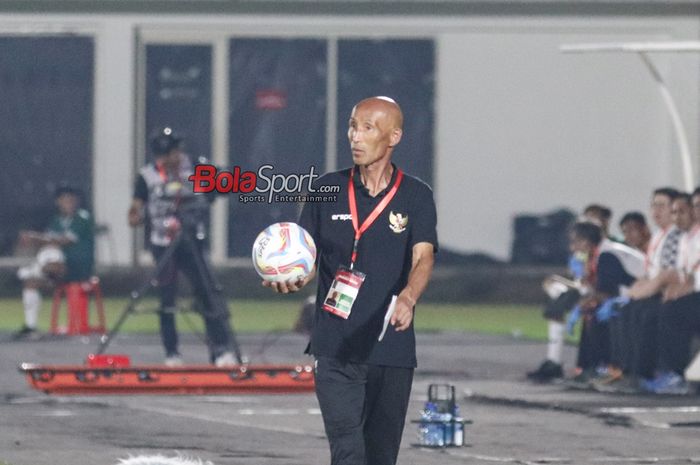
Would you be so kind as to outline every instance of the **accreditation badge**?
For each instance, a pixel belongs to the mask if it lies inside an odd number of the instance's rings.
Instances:
[[[322,306],[324,310],[340,317],[346,319],[350,316],[351,310],[366,276],[365,274],[356,270],[352,270],[344,266],[340,266],[337,271],[334,279]]]

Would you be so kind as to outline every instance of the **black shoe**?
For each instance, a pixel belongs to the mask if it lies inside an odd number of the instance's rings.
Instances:
[[[12,338],[15,340],[33,339],[38,335],[36,329],[28,327],[29,326],[24,325],[21,329],[13,334]]]
[[[571,389],[578,390],[592,390],[593,388],[592,383],[595,378],[596,380],[596,373],[595,369],[584,369],[574,376],[565,380],[564,383],[565,386]]]
[[[527,378],[532,381],[539,382],[548,382],[558,378],[563,378],[563,370],[561,365],[554,362],[550,360],[546,360],[535,370],[527,373]]]

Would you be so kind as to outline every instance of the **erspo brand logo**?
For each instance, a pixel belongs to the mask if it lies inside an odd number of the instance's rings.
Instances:
[[[209,193],[215,191],[219,193],[238,193],[240,202],[244,203],[257,202],[296,202],[305,201],[328,202],[335,201],[337,196],[323,194],[337,194],[340,190],[339,186],[322,185],[314,189],[312,182],[320,176],[315,171],[315,167],[311,166],[308,173],[300,174],[285,174],[275,173],[273,165],[263,165],[256,171],[245,171],[237,165],[230,170],[222,170],[211,164],[197,164],[194,169],[194,173],[187,178],[193,183],[193,192],[198,193]]]

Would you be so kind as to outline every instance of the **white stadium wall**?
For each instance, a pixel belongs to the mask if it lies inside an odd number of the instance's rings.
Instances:
[[[125,222],[135,172],[136,84],[136,35],[177,36],[186,43],[188,34],[198,40],[230,34],[278,37],[287,35],[324,37],[351,36],[390,36],[434,38],[436,45],[436,75],[434,188],[438,205],[440,239],[443,246],[461,252],[484,252],[505,260],[509,257],[512,218],[519,213],[541,214],[562,207],[577,209],[593,201],[610,205],[617,215],[630,209],[645,210],[651,187],[668,184],[682,187],[681,165],[670,121],[660,96],[647,70],[636,56],[617,54],[567,55],[557,49],[563,43],[646,40],[698,40],[698,20],[669,17],[611,18],[521,17],[496,18],[300,17],[167,16],[163,19],[144,15],[40,15],[0,15],[0,33],[31,33],[43,30],[82,31],[96,38],[93,201],[97,221],[110,227],[109,247],[97,245],[100,265],[124,265],[132,262],[135,236]],[[653,54],[678,104],[694,156],[698,149],[698,91],[700,54]],[[227,125],[214,122],[215,132]]]
[[[436,183],[442,244],[461,251],[480,250],[504,259],[509,257],[512,218],[519,213],[543,214],[564,206],[578,210],[588,203],[597,202],[611,206],[618,220],[623,212],[635,209],[647,212],[651,188],[665,184],[683,188],[680,155],[669,118],[656,85],[640,58],[631,53],[563,54],[557,48],[564,43],[698,39],[697,21],[661,20],[550,19],[486,23],[469,31],[445,34],[440,37],[437,142],[438,150]],[[668,83],[688,133],[692,154],[698,154],[698,53],[664,54],[651,54]],[[697,155],[693,167],[697,173]]]

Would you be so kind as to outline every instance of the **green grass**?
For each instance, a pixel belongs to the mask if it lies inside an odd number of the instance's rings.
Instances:
[[[439,331],[474,332],[493,334],[507,334],[531,339],[546,340],[547,327],[541,315],[541,308],[537,306],[520,305],[452,304],[421,304],[417,310],[415,325],[418,332]],[[298,299],[291,298],[280,300],[230,300],[233,326],[238,333],[280,332],[292,330],[299,313],[300,304]],[[158,320],[154,312],[157,307],[156,299],[146,299],[138,305],[138,311],[128,317],[122,328],[122,332],[131,332],[154,333],[158,331]],[[0,331],[14,331],[23,324],[23,313],[20,299],[7,299],[0,299]],[[122,313],[127,303],[127,298],[107,298],[105,302],[105,310],[108,327],[111,328]],[[203,328],[202,319],[192,312],[178,315],[178,326],[182,332],[194,331],[201,332]],[[46,331],[49,327],[51,299],[45,299],[40,317],[39,328]],[[61,317],[65,318],[65,311],[61,311]]]
[[[287,331],[292,329],[297,316],[299,304],[293,301],[281,303],[272,301],[235,300],[230,302],[230,307],[233,315],[232,319],[235,329],[240,332],[254,332]],[[157,304],[156,299],[144,299],[137,307],[135,312],[129,316],[122,327],[122,332],[133,332],[150,333],[158,331],[158,319],[156,314]],[[0,299],[0,331],[14,331],[23,324],[23,311],[20,299]],[[111,329],[128,304],[127,298],[106,298],[104,302],[107,325]],[[184,333],[190,330],[203,331],[202,319],[198,315],[192,312],[186,312],[178,315],[178,326]],[[45,330],[49,329],[51,305],[50,299],[44,299],[42,310],[40,315],[39,328]],[[60,313],[59,325],[65,325],[65,302]],[[95,324],[95,313],[91,311],[91,324]],[[190,302],[184,299],[180,302],[183,308]]]

